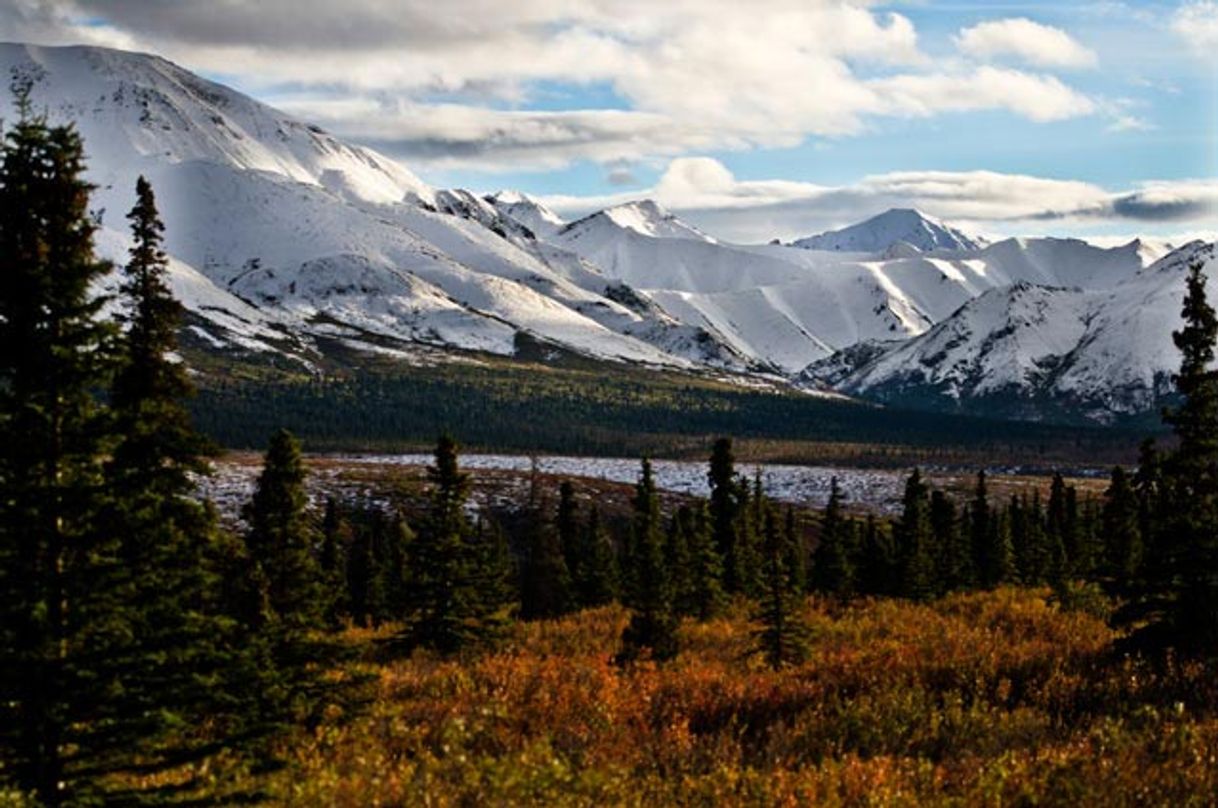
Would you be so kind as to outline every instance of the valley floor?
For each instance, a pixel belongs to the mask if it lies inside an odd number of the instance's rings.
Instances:
[[[289,766],[256,782],[281,805],[999,805],[1205,805],[1218,793],[1218,694],[1211,670],[1174,664],[1158,671],[1108,655],[1113,635],[1098,612],[1052,604],[1046,590],[1001,589],[994,592],[951,596],[930,605],[868,600],[847,606],[811,598],[803,608],[814,632],[811,658],[803,665],[774,673],[750,653],[752,625],[741,605],[721,620],[683,624],[679,659],[660,668],[648,663],[621,669],[611,662],[627,613],[613,606],[554,621],[518,624],[502,651],[447,661],[419,652],[407,659],[365,662],[376,692],[367,712],[347,723],[332,722],[284,741]],[[350,629],[344,637],[370,654],[382,632]]]

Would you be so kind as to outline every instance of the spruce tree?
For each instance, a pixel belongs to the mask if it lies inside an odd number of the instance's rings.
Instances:
[[[79,737],[92,710],[85,700],[102,695],[93,690],[91,664],[108,640],[129,628],[113,578],[119,571],[117,536],[100,534],[94,529],[104,505],[102,463],[107,448],[104,424],[92,391],[105,387],[105,367],[99,363],[112,338],[97,316],[102,301],[90,295],[90,287],[110,270],[93,255],[92,240],[96,226],[87,209],[90,186],[84,181],[82,144],[73,128],[50,128],[44,119],[29,116],[27,91],[17,92],[21,118],[5,135],[0,173],[0,365],[0,571],[0,740],[7,776],[49,806],[80,797],[92,783],[81,771],[91,767],[92,744]]]
[[[248,685],[256,657],[248,657],[238,629],[217,600],[219,564],[223,542],[213,508],[200,501],[192,476],[209,472],[206,456],[212,448],[193,428],[184,401],[194,392],[183,365],[173,359],[183,310],[168,288],[168,262],[161,248],[163,230],[150,184],[141,176],[136,187],[137,203],[128,215],[134,239],[119,289],[119,320],[125,327],[118,344],[119,364],[109,393],[113,426],[121,437],[105,470],[113,498],[101,521],[102,528],[120,538],[119,552],[130,631],[126,642],[110,648],[105,658],[110,676],[121,683],[109,708],[104,736],[113,760],[138,757],[141,770],[181,764],[200,757],[226,739],[234,746],[236,734],[253,730],[243,713],[257,711],[261,695]],[[215,730],[209,735],[186,730],[204,720]]]
[[[743,509],[740,486],[736,474],[731,439],[721,438],[715,442],[709,464],[708,481],[710,488],[709,510],[712,523],[712,532],[717,551],[724,564],[724,587],[728,593],[738,593],[744,589],[743,580],[745,576],[739,568],[742,555],[737,546],[740,541],[740,522]]]
[[[860,551],[856,565],[857,573],[857,589],[862,594],[876,596],[890,596],[898,594],[900,588],[898,579],[900,570],[898,551],[891,534],[872,514],[868,514],[864,527]]]
[[[375,521],[376,534],[372,546],[375,557],[373,566],[375,579],[372,583],[372,599],[374,624],[401,619],[404,605],[409,597],[409,558],[415,534],[403,514],[397,513],[390,519],[385,518],[378,509],[378,517]]]
[[[1144,537],[1146,557],[1142,575],[1128,605],[1117,616],[1119,621],[1140,626],[1131,640],[1139,646],[1157,648],[1173,646],[1184,653],[1210,655],[1218,644],[1218,372],[1212,370],[1218,333],[1218,317],[1206,297],[1206,279],[1201,262],[1190,265],[1182,311],[1183,327],[1172,336],[1182,358],[1175,384],[1181,399],[1178,406],[1164,412],[1164,420],[1173,428],[1177,441],[1175,449],[1161,462],[1158,518]]]
[[[754,634],[757,651],[763,655],[766,663],[776,670],[785,666],[804,662],[809,652],[809,628],[799,615],[800,602],[787,565],[790,554],[786,535],[780,528],[772,507],[766,507],[763,517],[763,543],[762,596],[754,619],[762,626]]]
[[[788,554],[787,564],[794,589],[798,594],[805,594],[809,591],[808,551],[800,521],[793,506],[788,505],[785,510],[785,516],[783,522],[783,528]],[[848,543],[853,537],[853,531],[847,530],[847,537]]]
[[[259,721],[265,733],[300,721],[317,722],[329,704],[343,702],[349,694],[344,684],[326,678],[327,671],[343,657],[343,648],[322,633],[326,628],[326,589],[315,553],[318,538],[306,509],[305,475],[300,445],[290,431],[278,430],[270,440],[252,498],[242,510],[246,523],[244,566],[246,594],[238,595],[238,602],[258,603],[259,612],[249,615],[241,641],[263,660],[258,677],[246,686],[266,694],[259,706]]]
[[[981,469],[978,473],[973,496],[968,505],[969,538],[973,559],[972,565],[977,583],[986,587],[992,587],[998,583],[994,576],[994,561],[991,557],[990,530],[990,508],[988,497],[987,480],[985,470]]]
[[[347,583],[345,579],[346,555],[352,543],[351,526],[343,516],[335,498],[328,496],[322,522],[322,542],[319,557],[319,565],[326,594],[326,623],[333,628],[339,628],[344,615],[350,614]]]
[[[579,562],[576,568],[576,583],[580,604],[586,607],[600,606],[611,602],[620,596],[620,576],[616,549],[610,536],[601,521],[599,508],[593,506],[590,510],[585,524],[580,532],[579,550]]]
[[[307,498],[304,486],[305,475],[299,443],[289,431],[280,430],[272,436],[253,496],[242,513],[249,525],[245,538],[252,560],[266,577],[268,602],[277,621],[290,631],[306,631],[323,627],[324,587],[315,552],[316,536],[306,512]]]
[[[564,479],[559,487],[559,501],[555,524],[559,541],[568,572],[574,577],[582,561],[580,554],[580,529],[579,510],[574,487],[570,481]]]
[[[903,502],[903,511],[894,533],[901,561],[901,595],[914,600],[929,600],[937,594],[938,584],[935,577],[937,555],[929,517],[928,488],[922,479],[920,470],[915,469],[907,480]]]
[[[991,588],[1001,585],[1015,582],[1018,576],[1012,532],[1010,513],[992,510],[987,520],[985,584]]]
[[[704,505],[692,511],[691,523],[688,530],[689,542],[689,554],[692,573],[692,599],[690,613],[698,620],[703,622],[717,615],[723,606],[724,594],[722,583],[722,563],[713,538],[709,513]]]
[[[936,561],[936,578],[941,591],[949,591],[967,588],[973,584],[971,548],[964,536],[955,504],[947,494],[940,490],[934,490],[931,495],[929,517],[931,530],[938,553]]]
[[[820,536],[813,556],[812,577],[815,589],[820,592],[845,597],[853,593],[855,586],[855,574],[853,554],[850,545],[851,527],[845,517],[843,507],[843,495],[836,475],[831,481],[830,496],[821,519]]]
[[[406,605],[409,624],[400,640],[408,646],[421,646],[447,653],[498,639],[510,611],[503,542],[489,530],[479,537],[473,530],[464,511],[470,487],[468,475],[459,468],[457,443],[445,434],[438,440],[434,463],[427,471],[431,488],[428,512],[411,547],[411,578]]]
[[[525,559],[521,573],[521,616],[525,619],[551,619],[567,613],[574,608],[571,577],[567,565],[560,528],[572,529],[572,525],[564,524],[567,516],[560,500],[559,519],[556,525],[551,523],[540,507],[531,511]]]
[[[1138,497],[1125,470],[1117,465],[1112,471],[1110,484],[1105,493],[1102,517],[1103,533],[1106,543],[1104,551],[1104,575],[1118,591],[1125,590],[1136,581],[1140,573],[1143,551]]]
[[[353,531],[351,543],[346,562],[346,586],[348,610],[355,625],[362,628],[378,624],[380,617],[379,603],[381,602],[380,594],[377,588],[381,580],[376,567],[376,554],[374,548],[374,530],[367,524],[359,524]]]
[[[677,619],[673,613],[670,584],[664,553],[664,544],[660,522],[660,508],[650,462],[644,458],[633,502],[632,537],[630,559],[631,568],[624,604],[632,610],[631,618],[622,635],[622,647],[617,658],[619,663],[633,661],[646,652],[655,660],[662,661],[675,657],[678,651],[676,635]]]
[[[671,517],[666,533],[664,550],[665,564],[669,573],[673,610],[677,616],[690,616],[694,609],[694,589],[695,585],[692,567],[690,546],[692,541],[692,533],[695,528],[693,521],[693,511],[688,505],[682,505]]]

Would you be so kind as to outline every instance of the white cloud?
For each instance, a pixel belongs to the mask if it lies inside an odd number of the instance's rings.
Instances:
[[[1085,95],[1071,88],[1055,77],[1027,73],[1012,69],[984,66],[972,72],[956,74],[903,75],[879,80],[870,85],[885,99],[885,108],[892,113],[925,116],[943,112],[962,112],[991,109],[1007,109],[1036,122],[1050,122],[1091,114],[1098,109],[1097,104]]]
[[[1082,68],[1095,66],[1098,60],[1095,52],[1087,48],[1061,29],[1041,24],[1025,18],[1009,18],[986,22],[961,30],[956,38],[956,42],[961,51],[971,56],[984,59],[1006,56],[1013,56],[1030,64],[1042,67]]]
[[[1040,123],[1093,114],[1097,103],[1053,76],[983,65],[933,63],[921,50],[913,21],[899,14],[875,11],[867,0],[665,0],[531,0],[522,3],[497,0],[256,0],[228,0],[219,14],[213,4],[160,0],[17,0],[16,5],[0,9],[0,36],[42,41],[103,40],[161,53],[190,67],[229,76],[243,89],[281,97],[286,86],[297,94],[286,101],[301,115],[318,118],[338,134],[364,139],[392,154],[441,167],[551,168],[578,159],[619,161],[718,149],[795,146],[810,137],[843,137],[866,131],[884,117],[921,117],[960,111],[999,109]],[[585,88],[611,92],[618,100],[604,108],[550,112],[528,109],[540,86],[568,87],[576,104]]]
[[[945,171],[896,172],[866,177],[851,186],[830,186],[778,180],[739,180],[720,162],[703,156],[674,159],[654,187],[640,191],[595,197],[549,196],[543,201],[564,215],[577,216],[612,205],[650,197],[708,231],[729,241],[760,242],[775,238],[790,239],[852,223],[892,207],[913,207],[981,231],[1044,231],[1047,221],[1055,228],[1089,228],[1119,226],[1131,222],[1143,227],[1169,224],[1178,231],[1182,225],[1206,226],[1218,208],[1218,182],[1198,180],[1148,183],[1127,191],[1113,192],[1091,183],[986,171],[949,172]]]
[[[1213,0],[1196,0],[1192,2],[1187,2],[1180,6],[1172,16],[1171,25],[1173,31],[1185,40],[1196,53],[1208,59],[1214,59],[1218,51],[1218,3]]]

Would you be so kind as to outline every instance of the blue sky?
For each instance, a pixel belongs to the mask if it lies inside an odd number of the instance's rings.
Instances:
[[[1101,236],[1144,234],[1178,237],[1214,231],[1218,199],[1218,0],[1035,2],[869,2],[858,0],[547,0],[507,3],[497,0],[230,0],[223,5],[175,0],[20,0],[0,13],[0,35],[48,44],[84,41],[155,52],[395,157],[432,184],[489,191],[510,186],[542,198],[566,216],[647,195],[728,239],[787,238],[856,219],[890,205],[915,206],[983,232]]]

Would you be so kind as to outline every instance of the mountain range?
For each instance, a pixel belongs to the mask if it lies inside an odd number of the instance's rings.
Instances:
[[[758,377],[905,406],[996,413],[1018,418],[1110,421],[1152,410],[1167,392],[1177,360],[1172,341],[1189,261],[1214,262],[1214,244],[1193,243],[1177,248],[1142,240],[1109,249],[1074,239],[1034,238],[988,242],[913,210],[889,210],[857,225],[784,244],[744,245],[721,242],[647,199],[613,207],[568,222],[531,196],[509,190],[485,196],[458,189],[433,189],[399,163],[154,56],[90,47],[55,48],[3,43],[0,68],[32,82],[32,101],[54,121],[74,121],[83,135],[103,225],[97,244],[103,255],[122,262],[127,242],[121,214],[132,205],[135,178],[142,173],[152,181],[165,224],[173,287],[192,315],[185,334],[191,345],[225,355],[267,354],[311,367],[333,349],[412,362],[513,355],[539,344],[597,360],[708,373],[744,381]]]

